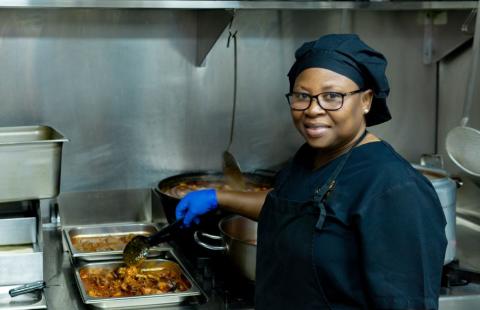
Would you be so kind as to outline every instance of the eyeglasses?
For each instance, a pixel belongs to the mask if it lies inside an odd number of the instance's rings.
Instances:
[[[311,95],[304,93],[296,92],[292,92],[285,95],[287,99],[289,105],[292,110],[301,111],[307,110],[311,105],[314,98],[323,110],[332,111],[338,110],[342,108],[344,101],[344,97],[362,92],[363,88],[358,90],[346,93],[334,92],[325,92],[315,95]]]

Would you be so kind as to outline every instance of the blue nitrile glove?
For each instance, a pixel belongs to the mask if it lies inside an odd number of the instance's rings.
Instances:
[[[216,195],[216,191],[213,189],[208,189],[204,190],[201,190],[188,193],[185,197],[181,199],[176,208],[176,220],[183,218],[184,226],[189,227],[193,220],[197,225],[200,221],[199,216],[209,212],[217,208],[218,207],[218,203]]]

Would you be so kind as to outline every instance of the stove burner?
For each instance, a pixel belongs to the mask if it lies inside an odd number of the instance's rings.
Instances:
[[[222,309],[254,309],[254,299],[255,283],[247,279],[236,270],[226,256],[221,253],[212,252],[211,255],[188,255],[185,253],[183,262],[186,263],[197,282],[211,299],[216,301],[223,306]],[[178,247],[177,253],[182,250]]]

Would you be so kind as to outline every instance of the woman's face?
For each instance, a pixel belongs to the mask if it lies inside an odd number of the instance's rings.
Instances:
[[[367,91],[345,96],[343,105],[341,109],[333,111],[327,111],[322,109],[314,98],[308,110],[300,111],[291,110],[292,119],[296,127],[309,145],[315,148],[329,150],[333,150],[347,144],[353,140],[365,130],[365,120],[364,116],[370,108],[372,97],[372,90]],[[310,68],[301,72],[296,79],[293,89],[294,92],[305,93],[311,95],[316,95],[323,92],[333,92],[346,93],[358,90],[359,88],[357,84],[348,78],[344,76],[327,69],[319,68]]]

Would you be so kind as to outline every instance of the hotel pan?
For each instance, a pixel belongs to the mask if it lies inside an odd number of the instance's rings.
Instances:
[[[45,126],[24,126],[20,127],[0,127],[0,170],[2,174],[0,180],[0,202],[16,201],[49,198],[55,197],[59,194],[62,149],[63,143],[69,141],[63,135],[51,127]]]
[[[175,255],[172,249],[160,252],[160,258],[148,259],[145,262],[150,264],[158,262],[171,261],[177,263],[180,267],[184,275],[191,285],[189,290],[182,292],[178,292],[159,294],[125,297],[97,298],[88,296],[80,276],[80,270],[83,268],[95,267],[114,268],[123,265],[123,261],[119,260],[114,261],[92,262],[82,262],[75,265],[74,268],[75,277],[83,302],[88,305],[96,308],[107,309],[127,309],[131,308],[161,306],[178,304],[183,303],[199,303],[205,301],[206,296],[194,281],[192,276],[187,271]]]
[[[124,224],[94,225],[74,227],[68,227],[64,228],[64,236],[66,240],[69,251],[73,260],[93,261],[104,260],[113,260],[122,258],[123,250],[88,252],[82,252],[77,250],[73,245],[72,238],[79,237],[103,237],[111,235],[113,236],[135,234],[149,235],[158,231],[158,226],[154,224],[138,223],[133,223],[129,224]],[[161,244],[153,249],[168,249],[171,247],[166,244]]]

